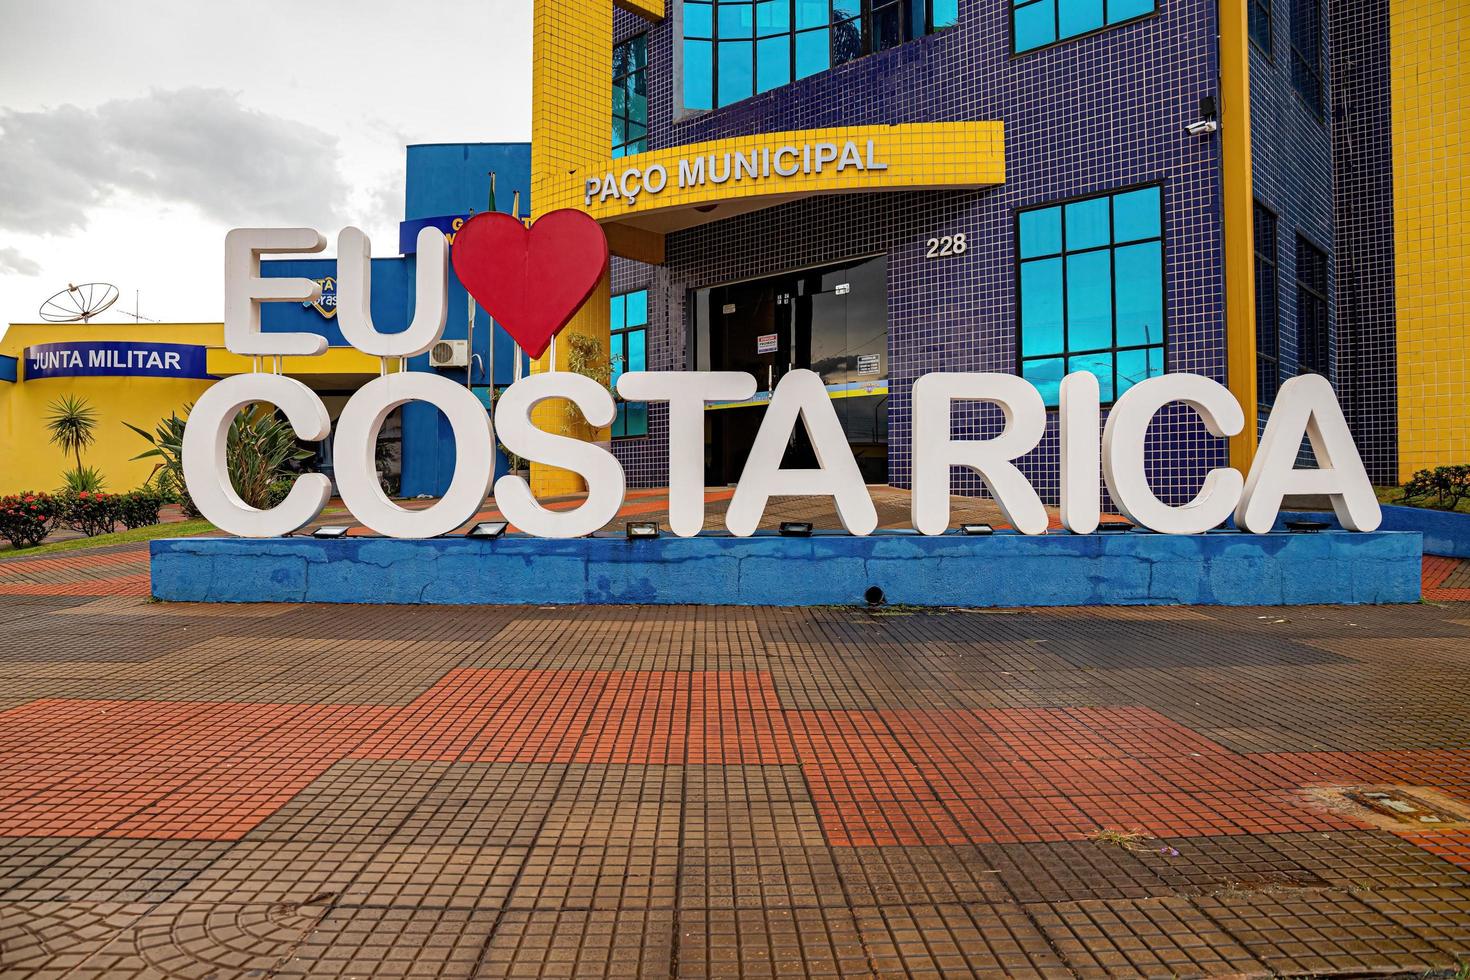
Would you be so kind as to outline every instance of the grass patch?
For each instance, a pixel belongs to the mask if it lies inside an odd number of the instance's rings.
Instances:
[[[201,519],[155,525],[89,537],[83,537],[59,542],[47,543],[32,548],[17,550],[8,548],[0,553],[0,562],[7,559],[38,556],[59,552],[154,540],[159,538],[190,537],[214,531],[214,526],[209,522]]]
[[[1405,502],[1402,498],[1403,493],[1400,487],[1374,487],[1375,493],[1378,500],[1381,504],[1412,507],[1445,513],[1451,512],[1462,513],[1470,513],[1470,499],[1462,500],[1454,510],[1438,507],[1423,501]]]

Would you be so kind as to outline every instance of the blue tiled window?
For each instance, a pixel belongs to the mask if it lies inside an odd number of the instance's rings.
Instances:
[[[640,35],[614,47],[613,59],[612,106],[612,157],[617,158],[628,154],[641,153],[648,149],[647,133],[648,117],[646,36]]]
[[[1320,117],[1323,111],[1321,0],[1293,0],[1291,12],[1291,68],[1294,87],[1312,112]]]
[[[1258,202],[1254,203],[1254,228],[1257,356],[1257,403],[1266,408],[1273,404],[1281,383],[1280,348],[1279,280],[1277,216]]]
[[[1328,259],[1326,254],[1299,233],[1296,239],[1296,269],[1298,374],[1314,373],[1326,376],[1330,375],[1330,340],[1328,286]]]
[[[729,104],[821,72],[832,67],[954,25],[958,18],[958,0],[708,0],[683,0],[684,108],[701,111]]]
[[[648,294],[646,289],[612,297],[610,327],[610,383],[614,386],[623,372],[646,371],[646,344],[648,317]],[[619,401],[611,432],[613,438],[648,435],[648,403]]]
[[[1018,348],[1021,374],[1040,389],[1048,406],[1056,406],[1063,375],[1085,370],[1098,375],[1101,399],[1109,404],[1136,382],[1164,373],[1165,299],[1161,188],[1156,185],[1021,211],[1017,218],[1019,301]]]
[[[1272,23],[1273,19],[1272,0],[1248,0],[1248,22],[1250,39],[1265,53],[1269,55],[1272,51]]]
[[[1014,52],[1020,53],[1037,49],[1071,38],[1076,37],[1145,17],[1156,11],[1156,0],[1012,0],[1012,27]]]

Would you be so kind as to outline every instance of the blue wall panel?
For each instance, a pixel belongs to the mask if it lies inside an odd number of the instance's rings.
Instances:
[[[496,174],[496,210],[509,213],[515,190],[520,192],[522,214],[530,214],[530,148],[528,143],[474,143],[470,144],[425,144],[408,146],[407,153],[405,220],[487,211],[491,171]]]
[[[813,605],[862,603],[869,588],[878,587],[890,603],[934,606],[1153,605],[1157,604],[1264,605],[1415,602],[1420,596],[1420,535],[1411,533],[1244,534],[1230,532],[1180,537],[1146,533],[1026,536],[1004,533],[984,538],[893,533],[862,537],[822,533],[811,538],[709,536],[632,541],[616,536],[543,541],[517,536],[488,541],[454,537],[412,541],[359,537],[320,542],[311,538],[158,540],[151,543],[152,595],[170,601],[482,604],[622,604]]]

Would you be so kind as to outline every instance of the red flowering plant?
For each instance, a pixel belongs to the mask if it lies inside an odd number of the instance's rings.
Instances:
[[[72,527],[89,537],[112,532],[119,518],[120,505],[117,495],[99,491],[84,490],[65,494],[60,506],[61,518]]]
[[[0,536],[10,541],[16,549],[36,546],[46,537],[57,519],[58,503],[55,497],[43,492],[25,491],[18,494],[0,497]]]

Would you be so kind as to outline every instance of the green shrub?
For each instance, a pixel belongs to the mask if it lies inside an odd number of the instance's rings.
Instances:
[[[201,516],[195,507],[185,484],[182,465],[182,442],[187,420],[179,417],[177,413],[171,413],[169,417],[158,422],[154,434],[126,422],[122,424],[146,440],[153,447],[132,459],[137,460],[153,458],[158,460],[147,482],[153,485],[171,502],[179,502],[186,517],[197,518]],[[186,415],[193,406],[190,402],[184,408]]]
[[[1420,470],[1402,487],[1402,502],[1424,506],[1430,505],[1453,510],[1462,502],[1470,498],[1470,465],[1460,464]]]
[[[167,502],[159,491],[150,485],[146,484],[138,489],[117,497],[117,519],[129,530],[159,524],[159,510]]]
[[[57,502],[55,497],[43,492],[25,491],[18,494],[0,497],[0,535],[7,539],[17,549],[35,546],[45,538],[57,520]]]
[[[67,493],[60,496],[60,516],[65,523],[89,537],[112,532],[118,520],[119,514],[118,496],[111,494],[84,490],[76,493]]]
[[[271,509],[283,502],[293,487],[295,482],[294,478],[281,478],[272,482],[267,489],[265,502],[263,509]]]
[[[300,447],[289,424],[266,406],[257,404],[244,408],[233,420],[227,434],[226,464],[233,487],[247,505],[264,510],[272,484],[285,477],[290,463],[310,459],[313,453]],[[200,517],[184,482],[182,463],[182,443],[187,421],[174,413],[157,424],[155,433],[150,433],[129,423],[122,423],[146,440],[153,447],[133,459],[156,458],[154,477],[162,488],[175,495],[188,517]],[[193,408],[191,403],[184,407],[185,415]]]
[[[105,480],[100,471],[92,467],[79,466],[64,472],[64,486],[58,490],[59,494],[87,492],[94,493],[103,491],[105,487]]]

